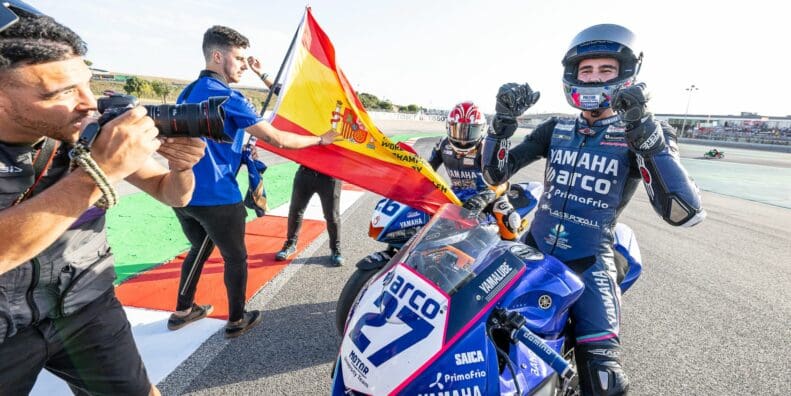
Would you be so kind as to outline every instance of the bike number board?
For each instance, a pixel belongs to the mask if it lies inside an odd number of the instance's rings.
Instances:
[[[356,391],[371,394],[388,394],[420,368],[442,348],[448,319],[448,296],[440,289],[403,264],[399,264],[388,273],[371,284],[357,305],[341,346],[341,357],[343,377],[346,386]]]
[[[377,204],[374,210],[371,221],[371,225],[375,227],[384,227],[390,223],[398,213],[402,206],[404,206],[393,200],[382,199]]]

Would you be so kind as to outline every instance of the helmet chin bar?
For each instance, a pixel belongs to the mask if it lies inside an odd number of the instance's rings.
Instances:
[[[642,53],[635,48],[636,38],[633,32],[621,25],[609,24],[600,24],[588,27],[575,36],[561,62],[564,68],[563,75],[564,92],[568,103],[574,108],[594,114],[593,110],[599,110],[600,114],[610,107],[610,101],[615,89],[633,84],[639,72],[643,57]],[[619,74],[616,79],[602,83],[591,83],[580,81],[578,77],[578,65],[582,60],[594,58],[613,58],[619,61]]]

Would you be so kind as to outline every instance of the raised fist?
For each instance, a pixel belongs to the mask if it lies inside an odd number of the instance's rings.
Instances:
[[[630,125],[633,125],[640,122],[648,113],[647,103],[650,99],[650,95],[644,82],[627,87],[623,87],[616,90],[613,94],[611,105],[612,109],[619,114],[621,120]]]
[[[515,118],[521,115],[530,107],[538,101],[540,97],[540,92],[533,91],[527,83],[521,85],[514,83],[508,83],[501,86],[498,91],[496,99],[496,112],[498,115],[511,117]]]

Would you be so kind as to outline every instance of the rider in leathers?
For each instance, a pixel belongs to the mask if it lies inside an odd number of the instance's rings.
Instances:
[[[618,217],[642,180],[653,208],[668,223],[675,226],[692,226],[706,218],[697,187],[680,164],[675,132],[668,124],[656,121],[645,105],[649,98],[644,84],[634,84],[643,57],[633,49],[634,34],[619,25],[596,25],[583,30],[573,40],[563,60],[565,94],[570,105],[583,111],[577,118],[553,118],[540,125],[520,144],[509,150],[509,139],[517,127],[516,119],[538,99],[528,85],[504,84],[498,93],[495,118],[484,143],[483,160],[484,177],[489,184],[502,183],[521,168],[542,157],[547,159],[545,171],[545,190],[525,242],[563,261],[579,274],[587,287],[571,311],[576,346],[575,350],[583,395],[622,395],[628,392],[628,380],[621,366],[619,332],[620,314],[620,290],[617,283],[613,252],[614,228]]]
[[[481,141],[485,131],[488,126],[485,117],[476,104],[470,101],[459,102],[450,112],[446,120],[447,136],[441,139],[432,150],[428,162],[435,171],[443,164],[451,182],[451,188],[461,202],[465,202],[482,191],[490,190],[490,186],[484,181],[481,163]],[[508,200],[504,193],[492,204],[492,211],[497,221],[501,236],[505,239],[513,240],[521,230],[522,223],[520,217]]]
[[[428,160],[434,171],[444,164],[451,181],[451,188],[462,203],[479,192],[488,188],[482,176],[480,150],[481,140],[487,127],[487,123],[484,115],[473,102],[460,102],[450,111],[446,120],[446,126],[447,136],[442,138],[433,149]]]

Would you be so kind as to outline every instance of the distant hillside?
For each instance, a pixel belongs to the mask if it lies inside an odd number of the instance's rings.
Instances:
[[[99,97],[104,91],[111,90],[120,93],[125,93],[124,88],[127,79],[134,77],[151,82],[152,81],[161,81],[171,85],[172,89],[167,98],[167,103],[174,103],[178,95],[191,81],[161,77],[147,76],[139,76],[108,72],[100,72],[94,71],[94,75],[90,83],[92,92]],[[255,106],[259,112],[268,92],[266,88],[233,87],[245,95]],[[162,98],[157,96],[152,92],[139,98],[142,103],[147,104],[157,104],[162,103]],[[274,105],[276,101],[276,96],[273,96],[269,106],[270,110]]]

